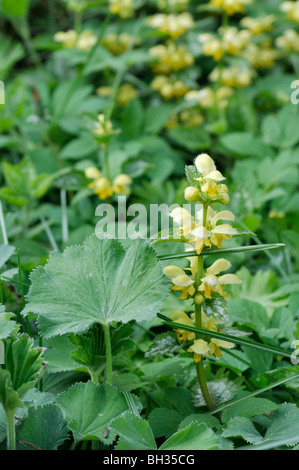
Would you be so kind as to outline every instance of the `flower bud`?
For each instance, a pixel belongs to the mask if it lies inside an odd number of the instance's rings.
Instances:
[[[190,186],[186,188],[184,194],[185,199],[190,202],[194,202],[198,199],[199,195],[199,190],[196,188],[192,186]]]

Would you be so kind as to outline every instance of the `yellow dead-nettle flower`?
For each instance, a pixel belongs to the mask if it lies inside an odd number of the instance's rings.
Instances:
[[[150,17],[147,20],[148,25],[160,31],[165,34],[169,35],[171,38],[176,39],[184,34],[194,26],[194,21],[192,16],[189,12],[185,12],[178,15],[172,14],[157,14]]]
[[[287,29],[283,34],[283,35],[278,37],[275,42],[277,47],[283,50],[287,54],[293,51],[299,53],[299,35],[296,31],[292,29]]]
[[[210,299],[212,298],[212,293],[216,293],[224,297],[227,296],[224,293],[225,286],[229,284],[240,284],[241,280],[237,276],[233,274],[226,274],[221,276],[217,276],[220,272],[225,271],[229,269],[231,265],[226,259],[220,259],[215,262],[206,271],[205,276],[201,280],[201,284],[198,289],[201,293],[202,292],[205,298]]]
[[[184,83],[180,80],[175,77],[169,77],[162,75],[158,75],[153,80],[150,85],[152,89],[158,91],[161,96],[166,99],[177,98],[181,98],[189,91],[189,87]]]
[[[220,70],[218,67],[213,70],[209,76],[209,79],[213,82],[220,82],[224,85],[231,88],[245,88],[251,85],[253,79],[256,74],[254,70],[247,67],[246,66],[242,67],[236,65]]]
[[[93,131],[94,134],[101,137],[108,135],[112,135],[114,133],[113,126],[110,120],[106,120],[105,115],[103,114],[99,114],[98,116],[98,120],[96,123],[95,128]]]
[[[59,32],[54,35],[54,40],[57,42],[62,43],[64,47],[69,48],[76,48],[88,52],[97,42],[97,38],[91,30],[86,30],[79,34],[75,30],[70,30],[66,32]]]
[[[204,55],[213,57],[215,61],[220,61],[225,54],[233,55],[235,56],[240,54],[244,47],[248,45],[251,37],[251,33],[247,30],[243,30],[239,31],[236,27],[227,27],[225,28],[219,28],[218,31],[220,36],[217,37],[209,33],[205,33],[198,36],[198,40],[203,44],[203,53]]]
[[[112,183],[111,183],[109,179],[102,174],[96,167],[90,167],[85,170],[86,177],[93,180],[88,186],[88,187],[92,189],[95,194],[102,200],[106,199],[113,196],[113,194],[128,194],[129,190],[128,186],[132,183],[132,179],[126,174],[121,174],[116,177]]]
[[[249,17],[245,17],[241,19],[240,24],[242,27],[248,29],[253,35],[257,35],[261,34],[265,32],[271,32],[273,29],[275,19],[275,15],[264,15],[266,16],[256,17],[257,18]]]
[[[121,54],[125,52],[132,43],[132,41],[134,46],[139,43],[139,39],[138,38],[132,39],[132,36],[127,33],[122,33],[118,35],[114,33],[108,33],[101,41],[101,42],[112,54],[116,56]]]
[[[184,312],[180,310],[175,310],[170,316],[170,318],[175,322],[185,325],[194,327],[194,321],[190,319],[188,315]],[[179,329],[174,330],[176,334],[179,341],[187,341],[187,340],[191,341],[195,338],[195,334],[189,331],[183,329],[177,328]]]
[[[210,5],[220,8],[226,12],[229,16],[233,15],[237,13],[244,13],[245,11],[245,7],[253,1],[251,0],[210,0]]]
[[[116,98],[117,102],[120,106],[124,106],[138,96],[138,91],[133,85],[129,83],[125,83],[119,87]],[[112,92],[113,92],[112,87],[104,86],[106,87],[99,87],[96,91],[96,93],[100,96],[107,97],[111,96]]]
[[[182,294],[179,298],[183,300],[193,296],[196,292],[193,285],[195,281],[192,278],[185,274],[184,270],[176,266],[168,266],[164,268],[164,274],[171,278],[173,284],[171,287],[172,290],[182,292]]]
[[[184,98],[186,101],[190,101],[196,104],[205,109],[209,109],[213,107],[217,103],[218,106],[223,109],[227,106],[228,102],[228,98],[233,95],[233,89],[225,86],[219,88],[215,91],[208,87],[203,88],[200,90],[192,90],[186,94]]]
[[[299,2],[298,0],[296,1],[289,1],[283,2],[280,6],[281,11],[282,11],[287,14],[287,17],[291,20],[295,22],[299,23]]]
[[[202,176],[197,179],[201,185],[201,192],[207,195],[212,198],[217,198],[217,183],[224,180],[225,178],[216,168],[215,164],[211,158],[208,154],[200,154],[195,160],[195,165],[197,169],[201,174]]]
[[[111,12],[112,13],[117,15],[121,17],[122,18],[129,18],[133,16],[134,10],[133,6],[134,0],[109,0],[109,8]]]
[[[168,74],[173,71],[177,71],[193,65],[194,59],[185,46],[181,44],[177,45],[177,44],[171,41],[164,45],[160,44],[149,49],[149,54],[156,60],[153,66],[153,70],[155,73]]]
[[[242,55],[245,59],[249,61],[253,67],[253,68],[257,69],[270,68],[274,66],[276,62],[279,57],[279,52],[271,47],[263,47],[263,44],[249,44],[243,52]]]
[[[189,4],[189,0],[158,0],[157,5],[160,10],[163,10],[176,13],[177,12],[185,11],[187,8]]]

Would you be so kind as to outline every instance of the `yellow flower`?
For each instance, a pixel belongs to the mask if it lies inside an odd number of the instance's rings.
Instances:
[[[199,190],[196,188],[192,186],[190,186],[185,189],[184,194],[185,199],[190,202],[194,202],[198,200],[199,194]]]
[[[222,355],[220,349],[222,347],[226,349],[231,349],[234,347],[234,343],[214,338],[212,338],[210,343],[209,345],[210,353],[216,355],[217,357],[221,357]]]
[[[180,310],[177,310],[171,313],[170,317],[174,323],[175,322],[188,326],[190,326],[194,327],[194,322],[190,319],[186,313]],[[179,341],[187,341],[187,340],[191,341],[195,338],[195,334],[189,331],[183,329],[177,328],[179,329],[174,330],[176,334]]]
[[[132,184],[132,180],[128,175],[124,174],[120,174],[114,179],[112,188],[115,193],[118,194],[127,194],[130,192],[128,188],[129,185]]]
[[[193,27],[194,23],[193,18],[190,13],[185,12],[178,15],[172,14],[157,14],[152,16],[147,19],[147,23],[152,27],[155,28],[163,33],[168,35],[174,39],[176,39],[181,36],[187,31]]]
[[[212,89],[208,87],[206,87],[199,90],[192,90],[188,92],[185,96],[185,100],[190,101],[192,101],[199,104],[201,107],[206,108],[211,108],[215,103],[215,98],[214,93]]]
[[[112,54],[117,56],[118,55],[124,53],[128,48],[132,41],[132,37],[128,34],[126,33],[122,33],[118,35],[114,33],[110,33],[103,38],[101,42]],[[138,39],[135,39],[134,44],[138,43]]]
[[[171,278],[173,285],[171,288],[173,290],[182,292],[180,299],[185,299],[191,297],[195,294],[195,289],[193,285],[195,281],[185,274],[184,270],[176,266],[168,266],[163,269],[165,275]]]
[[[228,284],[240,284],[241,280],[237,276],[233,274],[227,274],[220,276],[216,277],[220,272],[225,271],[230,268],[230,263],[224,259],[220,259],[214,262],[212,266],[206,270],[205,276],[201,280],[201,284],[198,289],[201,293],[202,292],[205,298],[210,299],[212,298],[212,293],[216,293],[224,297],[226,296],[224,293],[225,286]]]
[[[99,114],[98,116],[98,120],[97,122],[94,130],[93,133],[98,136],[102,136],[109,135],[114,133],[113,128],[111,121],[105,119],[105,118],[104,114]]]
[[[57,32],[54,36],[54,40],[57,42],[61,43],[67,48],[72,48],[76,47],[78,36],[75,30],[70,30],[66,32]]]
[[[221,8],[222,9],[230,16],[235,14],[236,13],[244,13],[245,9],[244,7],[252,2],[252,0],[210,0],[210,5]]]
[[[69,48],[76,48],[80,50],[87,51],[87,52],[95,45],[97,41],[97,37],[93,33],[92,31],[88,30],[83,31],[79,36],[76,31],[70,30],[66,32],[59,32],[54,35],[54,40],[63,44],[64,47]]]
[[[214,82],[220,81],[224,85],[228,87],[235,88],[244,88],[249,86],[252,82],[252,80],[255,75],[254,70],[249,68],[245,66],[239,66],[235,65],[221,70],[218,67],[213,70],[209,76],[209,79]]]
[[[95,179],[91,184],[90,182],[89,187],[94,190],[92,191],[97,195],[98,195],[99,199],[104,200],[112,196],[113,194],[113,190],[110,182],[108,178],[104,177],[102,177]]]
[[[269,47],[262,47],[262,44],[256,45],[258,44],[251,44],[243,51],[242,56],[248,60],[255,69],[262,68],[269,68],[274,66],[277,59],[278,59],[279,55],[278,51]]]
[[[120,106],[124,106],[138,96],[138,92],[133,85],[129,83],[124,83],[126,84],[121,85],[118,91],[117,96],[117,102]]]
[[[208,154],[200,154],[195,160],[195,165],[197,169],[202,175],[200,178],[196,178],[201,184],[202,182],[201,191],[203,193],[205,193],[212,198],[217,198],[217,182],[221,181],[225,179],[223,175],[216,169],[214,162]]]
[[[275,16],[273,15],[267,15],[263,16],[254,18],[250,17],[246,17],[242,18],[240,22],[241,26],[249,30],[253,35],[257,35],[261,34],[265,32],[271,32],[273,28],[273,24],[275,20]]]
[[[183,97],[189,90],[189,87],[180,80],[175,77],[168,77],[161,75],[157,75],[154,79],[150,84],[151,88],[159,92],[162,97],[166,99],[170,99],[174,97],[179,98]]]
[[[118,15],[122,18],[129,18],[133,15],[134,11],[133,4],[133,0],[109,0],[109,8],[112,13]]]
[[[287,53],[287,54],[293,51],[299,53],[299,35],[296,31],[292,29],[287,29],[283,34],[283,35],[278,37],[275,42],[278,48],[283,49],[283,51]]]
[[[177,71],[193,65],[194,61],[193,56],[190,54],[185,46],[180,44],[178,45],[170,40],[166,45],[160,44],[149,49],[150,55],[156,60],[153,66],[153,70],[155,73],[168,74],[173,71]]]
[[[194,360],[197,364],[201,359],[201,356],[204,355],[209,356],[210,354],[210,350],[209,345],[205,340],[201,339],[196,339],[191,346],[187,350],[187,352],[193,352],[194,354]]]
[[[285,13],[286,13],[288,18],[293,21],[299,23],[299,2],[298,0],[296,1],[288,1],[284,2],[280,5],[280,9]]]
[[[243,30],[239,31],[236,27],[230,27],[222,28],[222,27],[218,29],[220,36],[219,38],[209,33],[205,33],[198,36],[198,40],[203,43],[203,54],[207,56],[212,56],[215,61],[220,61],[225,54],[234,55],[239,55],[242,50],[248,43],[251,37],[251,33],[247,30]]]

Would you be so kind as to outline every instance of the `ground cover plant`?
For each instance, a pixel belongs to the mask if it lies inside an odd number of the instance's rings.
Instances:
[[[299,193],[299,1],[209,0],[107,0],[1,0],[0,5],[1,38],[0,47],[0,138],[1,162],[0,217],[0,450],[299,450]]]

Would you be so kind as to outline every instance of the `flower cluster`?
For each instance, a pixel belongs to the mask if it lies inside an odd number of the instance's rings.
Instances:
[[[105,35],[101,41],[101,42],[112,54],[116,56],[121,54],[125,52],[133,41],[135,46],[139,42],[138,38],[133,39],[131,35],[127,33],[115,34],[117,33],[110,33],[106,35]]]
[[[181,98],[189,91],[189,87],[181,80],[174,76],[157,75],[153,80],[150,85],[152,89],[158,91],[161,96],[166,99],[177,98]]]
[[[65,32],[57,32],[54,36],[54,40],[57,42],[62,43],[63,46],[67,48],[76,48],[88,52],[97,42],[97,37],[93,33],[93,32],[89,30],[85,30],[79,34],[74,30],[70,30]]]
[[[173,39],[177,39],[184,34],[194,26],[194,21],[192,16],[189,12],[185,12],[178,15],[172,14],[167,15],[162,13],[151,16],[147,20],[148,25],[169,36]]]
[[[94,180],[87,186],[100,198],[98,199],[104,200],[108,198],[113,196],[113,194],[129,194],[129,186],[132,182],[132,180],[129,176],[125,174],[121,174],[116,177],[111,184],[109,179],[102,174],[96,167],[90,167],[85,170],[85,174],[87,178]]]
[[[133,4],[134,0],[109,0],[109,8],[111,12],[112,13],[119,16],[124,19],[129,18],[133,16],[134,12]]]
[[[119,106],[124,106],[127,104],[132,100],[138,96],[138,90],[130,83],[123,83],[119,88],[116,96],[116,100]],[[104,97],[108,97],[112,95],[113,89],[112,87],[99,87],[96,92],[100,96]]]
[[[288,18],[293,21],[297,23],[299,23],[299,2],[298,0],[296,1],[287,1],[282,3],[280,7],[282,12],[286,13]]]
[[[222,27],[218,29],[219,37],[216,37],[212,34],[208,33],[200,34],[198,38],[203,44],[203,53],[204,55],[213,57],[215,61],[220,61],[224,55],[240,55],[241,51],[247,46],[249,42],[251,37],[251,33],[246,29],[239,31],[236,27],[232,27],[222,28]]]
[[[162,44],[152,47],[149,51],[150,54],[155,60],[153,67],[153,72],[163,74],[168,74],[173,71],[177,71],[193,65],[194,59],[185,46],[181,44],[178,45],[170,40],[166,45],[162,45]]]
[[[227,204],[229,200],[227,187],[221,182],[225,179],[210,156],[206,154],[201,154],[195,159],[194,166],[186,167],[186,172],[190,185],[185,191],[185,199],[189,202],[201,202],[200,208],[194,218],[185,208],[179,207],[173,210],[170,214],[175,223],[179,225],[178,231],[179,237],[188,244],[188,251],[195,250],[198,256],[193,255],[187,258],[190,266],[184,269],[173,265],[164,267],[164,273],[171,279],[171,290],[180,293],[180,300],[192,299],[195,306],[195,313],[189,316],[184,311],[174,311],[171,316],[173,321],[182,325],[195,326],[217,332],[219,324],[223,324],[223,318],[219,319],[212,315],[208,303],[218,302],[228,296],[225,292],[225,286],[232,284],[240,284],[240,279],[234,274],[222,274],[231,268],[230,262],[223,258],[217,259],[211,266],[204,270],[203,258],[201,254],[204,248],[223,248],[222,243],[239,234],[229,223],[235,220],[234,214],[226,209],[217,213],[211,207],[212,203],[222,201],[223,204]],[[199,362],[202,356],[212,355],[221,356],[220,348],[232,348],[234,344],[214,338],[209,341],[179,326],[175,331],[180,342],[184,342],[187,352],[193,353],[195,362]]]
[[[209,76],[209,79],[213,82],[219,82],[223,85],[227,87],[234,88],[244,88],[249,86],[252,82],[252,80],[255,75],[255,71],[251,68],[250,68],[245,65],[243,66],[234,65],[229,67],[221,69],[217,67],[213,70]]]
[[[280,36],[276,39],[276,43],[277,47],[283,50],[287,54],[294,51],[295,52],[299,53],[299,33],[292,29],[289,29],[284,32],[282,36]]]
[[[226,12],[229,16],[240,13],[244,13],[245,11],[245,6],[251,3],[253,1],[251,0],[210,0],[210,5],[220,8]]]

